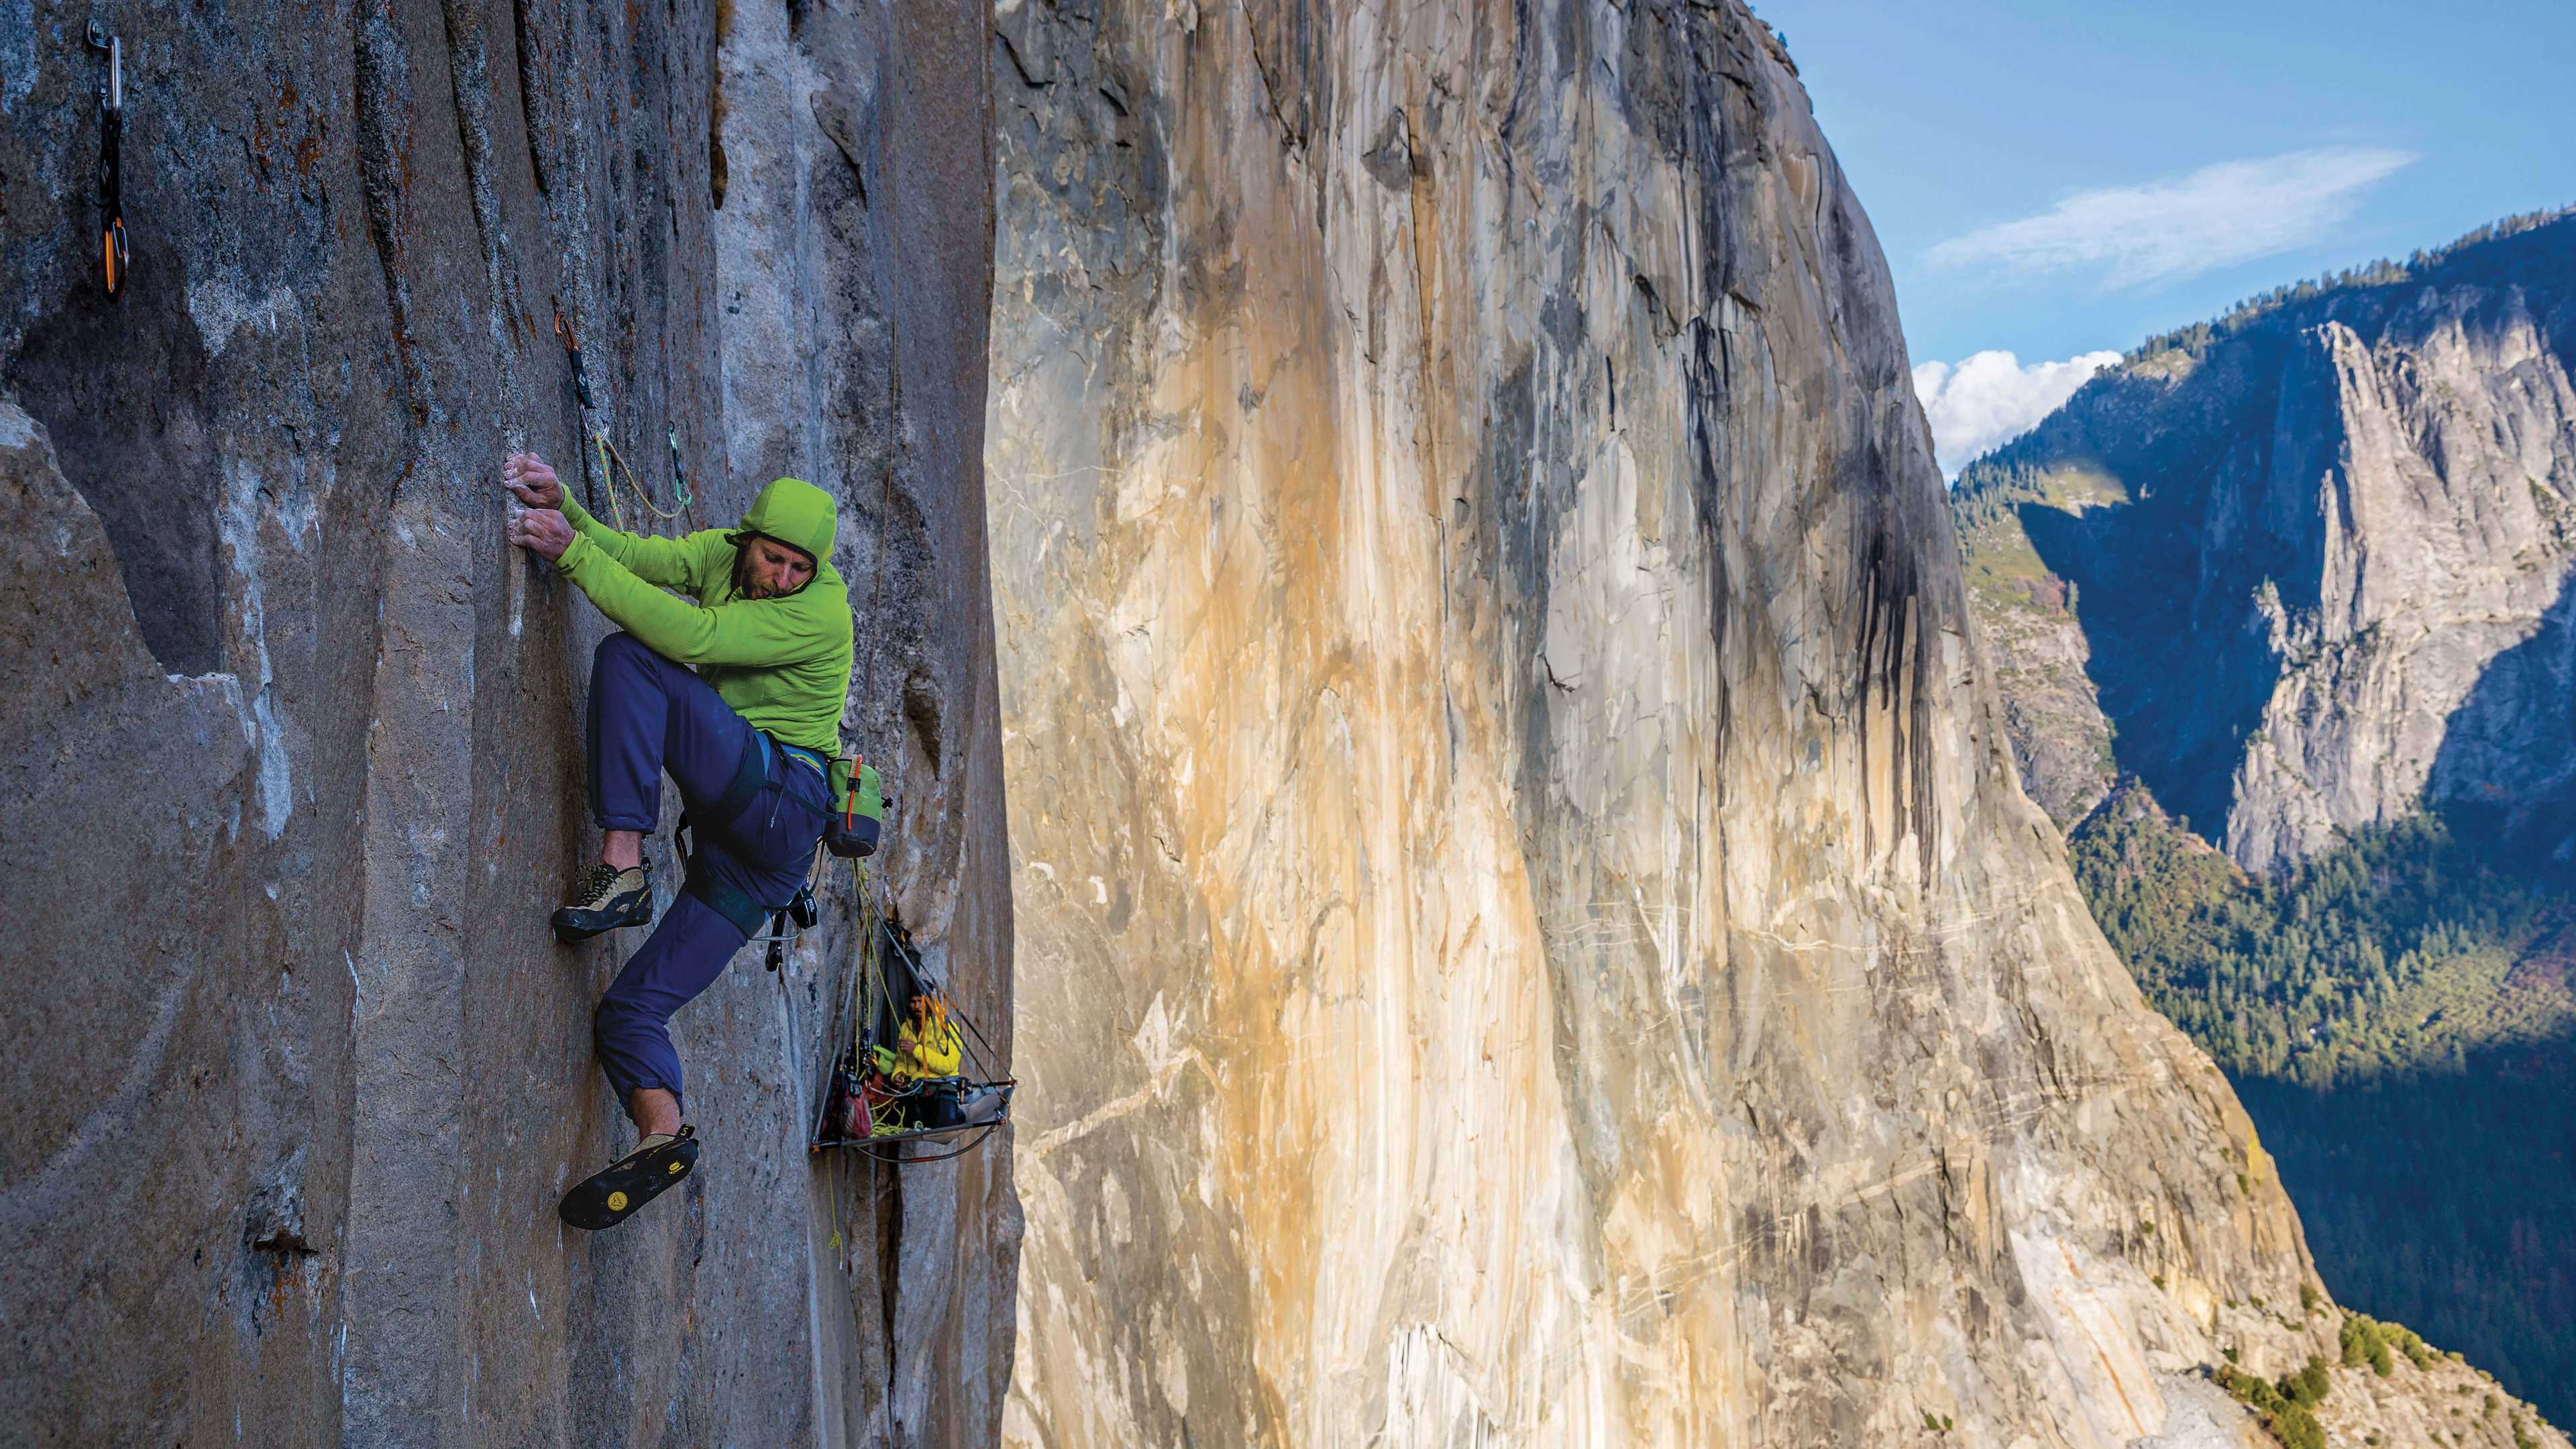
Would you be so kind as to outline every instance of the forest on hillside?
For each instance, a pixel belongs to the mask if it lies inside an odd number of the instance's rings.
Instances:
[[[2461,1351],[2560,1423],[2576,1416],[2576,1098],[2576,887],[2565,864],[2532,856],[2475,816],[2425,814],[2359,833],[2270,881],[2244,874],[2130,783],[2069,835],[2076,876],[2097,919],[2150,998],[2228,1072],[2298,1204],[2326,1285],[2347,1308],[2409,1324],[2441,1347]]]
[[[2435,268],[2466,259],[2474,263],[2489,244],[2515,237],[2576,215],[2576,206],[2563,206],[2510,215],[2483,225],[2443,245],[2416,251],[2402,261],[2389,257],[2271,289],[2238,302],[2217,318],[2152,336],[2123,356],[2123,365],[2132,365],[2177,351],[2198,360],[2215,342],[2248,328],[2268,315],[2322,297],[2396,285],[2420,278]],[[2462,273],[2462,279],[2477,279],[2474,267]]]

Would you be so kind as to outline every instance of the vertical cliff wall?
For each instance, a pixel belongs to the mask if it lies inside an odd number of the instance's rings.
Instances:
[[[1982,621],[2008,671],[2014,740],[2034,795],[2069,824],[2105,796],[2116,773],[2133,773],[2247,867],[2266,871],[2310,856],[2342,831],[2399,820],[2425,805],[2499,809],[2546,853],[2576,839],[2576,585],[2576,217],[2482,239],[2160,339],[2088,386],[2019,442],[1963,472],[1960,490]]]
[[[1029,1221],[1008,1444],[2124,1444],[2243,1443],[2244,1419],[2190,1372],[2229,1353],[2270,1374],[2334,1347],[2293,1213],[2225,1083],[2139,996],[2088,920],[2046,819],[2023,799],[1969,626],[1956,552],[1880,254],[1779,45],[1737,0],[1370,5],[1011,0],[996,11],[999,224],[989,453],[1021,961],[1022,1181]],[[2441,1407],[2369,1375],[2338,1375],[2339,1434],[2421,1436]]]
[[[975,1443],[992,1437],[1009,1355],[1017,1214],[1002,1152],[897,1176],[802,1150],[829,1000],[851,943],[847,876],[781,977],[748,954],[679,1021],[705,1159],[688,1187],[607,1236],[560,1229],[555,1197],[629,1137],[589,1057],[590,1006],[633,942],[557,949],[543,919],[590,848],[579,743],[585,671],[603,623],[572,590],[503,546],[499,458],[524,445],[576,472],[575,412],[556,308],[583,339],[602,427],[666,505],[676,446],[705,523],[728,523],[768,477],[793,472],[842,498],[841,568],[865,603],[850,729],[895,790],[891,895],[987,1023],[1007,1022],[1011,951],[980,462],[991,217],[987,18],[974,8],[757,0],[712,6],[363,3],[104,8],[124,40],[129,294],[99,296],[87,186],[99,139],[83,8],[37,2],[0,17],[0,586],[11,1030],[0,1105],[0,1270],[11,1443]]]

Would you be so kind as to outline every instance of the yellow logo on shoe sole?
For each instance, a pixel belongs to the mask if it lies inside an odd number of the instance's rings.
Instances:
[[[607,1207],[612,1211],[622,1211],[626,1208],[628,1201],[627,1195],[621,1191],[614,1191],[608,1196]]]
[[[678,1161],[674,1161],[669,1164],[668,1169],[670,1173],[675,1175],[681,1173],[684,1169],[684,1164]]]

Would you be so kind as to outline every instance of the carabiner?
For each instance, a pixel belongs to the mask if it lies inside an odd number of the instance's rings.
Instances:
[[[130,268],[130,249],[121,212],[121,143],[124,118],[121,66],[121,40],[94,17],[87,23],[86,44],[105,53],[109,72],[100,85],[101,145],[94,190],[100,216],[100,250],[103,292],[112,300],[121,297]]]

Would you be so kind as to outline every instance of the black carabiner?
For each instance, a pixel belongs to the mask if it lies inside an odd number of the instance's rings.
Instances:
[[[587,381],[580,345],[575,334],[564,318],[558,302],[554,307],[554,331],[568,355],[579,404],[585,411],[585,428],[587,411],[595,406],[592,394]]]
[[[100,84],[101,146],[95,181],[95,199],[99,209],[101,276],[104,293],[112,300],[122,296],[130,266],[130,252],[121,211],[121,144],[124,121],[121,68],[121,40],[94,18],[87,24],[87,44],[105,53],[109,75]]]

